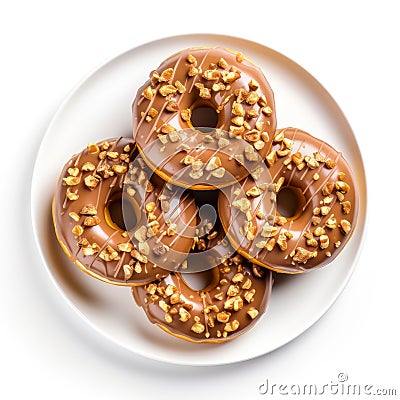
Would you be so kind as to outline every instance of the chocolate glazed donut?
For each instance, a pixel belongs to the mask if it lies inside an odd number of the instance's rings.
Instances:
[[[218,201],[221,221],[225,229],[231,225],[236,236],[230,238],[233,243],[238,244],[238,251],[253,262],[278,272],[293,274],[306,272],[326,265],[335,259],[342,250],[353,233],[357,220],[359,199],[355,180],[349,166],[342,155],[328,144],[299,129],[288,128],[278,130],[266,158],[273,181],[273,191],[270,195],[277,201],[277,215],[264,215],[262,210],[257,210],[259,192],[249,176],[242,184],[253,210],[257,217],[257,227],[262,237],[255,240],[242,240],[241,229],[236,220],[231,219],[231,201],[225,196],[220,195]]]
[[[172,248],[182,252],[182,260],[174,260],[181,263],[193,244],[193,235],[185,234],[188,229],[196,225],[197,208],[192,197],[188,193],[180,199],[176,206],[174,215],[180,218],[167,221],[168,225],[164,219],[162,210],[169,201],[167,194],[169,190],[157,175],[150,177],[151,172],[140,158],[133,140],[125,138],[114,138],[95,144],[89,144],[85,150],[71,158],[64,167],[61,173],[53,201],[52,211],[56,235],[61,246],[70,259],[83,271],[107,283],[128,286],[140,285],[168,275],[169,271],[159,267],[149,260],[150,250],[155,251],[161,246],[160,256],[168,257],[167,249]],[[139,211],[138,193],[141,189],[144,194],[145,218],[148,224],[140,225],[143,215]],[[147,241],[142,238],[143,233],[158,239],[159,247],[155,246],[150,249]],[[135,238],[140,239],[136,246],[130,239],[130,231]],[[164,195],[160,201],[159,195],[162,191]]]
[[[262,71],[251,61],[240,53],[220,47],[200,47],[187,49],[172,55],[150,74],[150,78],[138,91],[132,107],[133,115],[133,136],[145,160],[151,168],[165,180],[170,181],[174,184],[198,190],[204,190],[227,186],[247,176],[259,154],[264,159],[276,129],[275,109],[273,93]],[[190,176],[183,179],[179,174],[184,166],[191,168]]]
[[[143,308],[149,320],[168,333],[178,338],[197,343],[220,343],[236,338],[251,328],[260,318],[264,314],[273,283],[272,272],[252,264],[236,253],[212,270],[213,278],[206,288],[199,290],[192,289],[185,280],[185,274],[172,273],[165,278],[146,285],[132,288],[132,292],[137,305]]]

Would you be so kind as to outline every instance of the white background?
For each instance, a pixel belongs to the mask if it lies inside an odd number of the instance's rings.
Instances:
[[[268,379],[271,384],[316,383],[321,385],[336,380],[339,372],[347,373],[351,382],[369,384],[387,388],[396,387],[400,395],[399,358],[400,254],[398,216],[400,194],[398,174],[400,144],[399,119],[400,65],[398,40],[400,31],[395,1],[338,1],[332,2],[304,1],[215,2],[198,2],[146,1],[141,7],[132,1],[45,1],[2,3],[0,11],[1,72],[0,77],[0,116],[1,154],[6,157],[1,163],[1,222],[0,339],[0,397],[9,399],[30,398],[50,399],[113,398],[129,399],[148,398],[174,399],[221,398],[261,398],[257,388]],[[78,318],[57,292],[39,259],[32,233],[29,208],[31,175],[37,150],[47,125],[63,99],[82,77],[100,64],[119,53],[146,41],[176,34],[194,32],[223,33],[258,41],[283,53],[299,63],[318,79],[334,97],[348,118],[358,139],[366,167],[368,190],[368,227],[362,254],[356,270],[342,295],[326,315],[302,336],[273,353],[248,362],[222,367],[179,367],[147,360],[125,352],[101,338]]]

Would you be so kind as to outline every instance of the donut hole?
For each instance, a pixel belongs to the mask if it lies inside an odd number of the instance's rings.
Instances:
[[[182,273],[182,278],[185,282],[187,286],[194,290],[199,291],[207,291],[211,290],[218,285],[219,279],[219,273],[217,267],[209,270],[193,273]]]
[[[110,199],[105,208],[105,220],[110,227],[117,230],[130,231],[135,228],[138,222],[137,217],[137,211],[132,203],[123,196],[119,195],[114,197]]]
[[[286,186],[279,191],[277,195],[277,212],[282,216],[290,220],[294,220],[298,218],[301,214],[304,207],[306,203],[305,197],[301,189],[296,187],[290,186]]]
[[[195,200],[196,204],[199,208],[205,205],[210,205],[214,207],[215,208],[217,208],[218,196],[220,192],[219,190],[194,190],[191,192]]]
[[[199,222],[197,228],[199,231],[198,236],[202,236],[207,233],[207,231],[214,229],[218,218],[217,206],[218,190],[210,191],[193,191],[192,194],[195,200],[195,202],[198,208],[198,212]]]
[[[209,105],[200,105],[192,109],[191,119],[191,123],[193,127],[203,132],[209,132],[217,127],[219,118],[215,108]]]

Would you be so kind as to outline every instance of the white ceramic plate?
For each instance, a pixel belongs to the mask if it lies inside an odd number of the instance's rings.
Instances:
[[[34,231],[43,261],[61,294],[77,313],[98,332],[129,351],[154,359],[175,363],[193,365],[213,365],[237,362],[265,354],[285,344],[302,333],[317,321],[329,308],[342,291],[356,264],[364,231],[366,212],[366,186],[362,158],[353,132],[341,110],[321,84],[300,66],[281,54],[262,45],[242,39],[217,35],[187,35],[158,40],[133,49],[113,59],[92,73],[69,95],[54,117],[43,139],[37,158],[32,180],[32,214]],[[361,199],[359,221],[354,235],[339,257],[326,268],[299,276],[278,276],[267,312],[255,328],[236,340],[221,345],[197,345],[174,338],[149,323],[142,310],[134,304],[129,289],[105,284],[84,274],[65,257],[56,240],[51,221],[51,201],[59,171],[72,154],[81,151],[89,142],[120,135],[131,136],[131,104],[137,89],[147,79],[149,71],[157,67],[164,58],[181,49],[200,45],[221,45],[241,51],[255,61],[262,68],[275,93],[278,127],[295,126],[303,129],[327,141],[344,153],[356,175]]]

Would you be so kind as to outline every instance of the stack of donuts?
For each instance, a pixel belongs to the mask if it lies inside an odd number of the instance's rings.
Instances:
[[[197,343],[221,343],[237,337],[250,329],[265,313],[272,289],[275,274],[301,274],[327,265],[339,255],[354,231],[358,210],[357,187],[350,168],[341,153],[328,144],[298,128],[277,128],[273,91],[260,68],[240,52],[220,47],[195,47],[173,54],[149,74],[149,79],[138,90],[132,106],[133,137],[114,137],[91,143],[67,162],[61,172],[53,200],[52,211],[56,236],[65,253],[84,272],[109,284],[131,287],[134,300],[144,311],[150,321],[176,337]],[[207,282],[199,289],[191,282],[193,277],[207,275]]]

